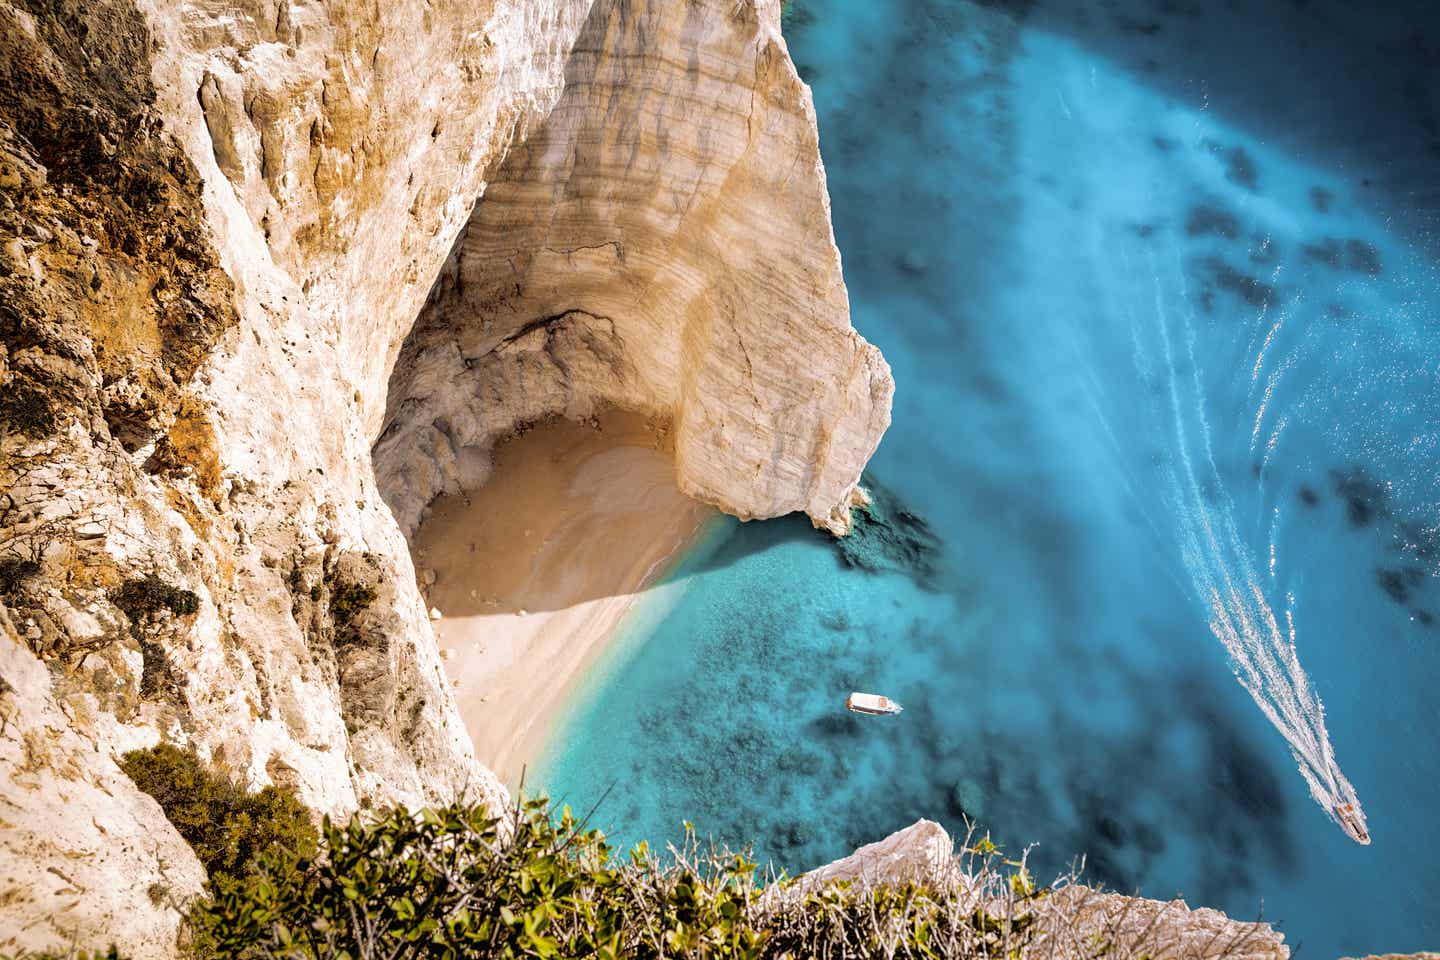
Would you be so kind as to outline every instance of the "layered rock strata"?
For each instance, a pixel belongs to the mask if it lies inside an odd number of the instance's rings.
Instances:
[[[805,511],[818,526],[845,533],[860,473],[888,424],[893,385],[883,357],[851,328],[809,93],[785,50],[776,2],[602,0],[594,5],[567,64],[564,94],[542,127],[509,154],[486,190],[431,300],[407,342],[392,384],[388,422],[376,449],[377,477],[403,528],[412,531],[431,497],[483,482],[494,442],[519,426],[555,414],[584,419],[605,403],[635,410],[672,423],[677,481],[684,492],[745,519]]]

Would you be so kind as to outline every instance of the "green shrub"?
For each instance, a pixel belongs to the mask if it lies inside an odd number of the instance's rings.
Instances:
[[[0,423],[12,424],[20,433],[32,438],[41,438],[55,431],[58,421],[54,405],[41,389],[27,385],[15,386],[11,385],[0,399]]]
[[[643,845],[617,858],[600,832],[588,829],[565,808],[553,819],[545,800],[526,802],[502,822],[474,804],[420,812],[390,811],[340,824],[325,820],[320,845],[271,842],[251,846],[251,859],[238,871],[232,845],[198,824],[207,809],[230,818],[235,790],[180,751],[164,748],[125,758],[147,781],[163,776],[185,800],[165,806],[184,835],[232,872],[187,914],[192,950],[199,956],[251,960],[475,958],[664,958],[798,960],[806,958],[958,958],[962,960],[1130,960],[1170,954],[1179,943],[1161,916],[1174,905],[1118,898],[1073,883],[1073,873],[1050,888],[1036,888],[1022,861],[1006,860],[988,838],[964,845],[960,858],[919,866],[908,881],[875,885],[861,880],[820,884],[776,878],[762,887],[754,864],[725,850],[701,847],[687,825],[688,843],[661,862]],[[1252,940],[1265,929],[1257,925],[1198,947],[1195,960],[1259,955]]]
[[[367,823],[358,817],[344,825],[324,823],[322,855],[297,862],[272,857],[258,878],[220,891],[190,916],[199,942],[217,955],[241,957],[513,957],[758,956],[765,936],[743,920],[754,899],[753,864],[733,857],[703,877],[690,870],[661,870],[640,851],[627,862],[616,860],[599,832],[582,828],[566,808],[557,821],[550,818],[545,801],[529,801],[504,826],[479,806],[460,805],[415,814],[397,809]]]
[[[198,943],[213,955],[250,958],[409,957],[765,958],[907,956],[1015,956],[1029,942],[1035,921],[1030,905],[1046,898],[1020,869],[999,881],[959,886],[950,874],[934,882],[885,887],[840,883],[813,890],[782,882],[767,893],[756,878],[756,864],[724,850],[702,849],[694,837],[663,864],[643,845],[618,859],[600,832],[587,829],[565,808],[552,820],[545,800],[527,802],[503,824],[478,806],[456,806],[416,813],[397,811],[340,825],[325,821],[320,855],[298,860],[271,856],[252,879],[220,890],[189,916]]]
[[[163,609],[179,616],[195,614],[199,608],[199,598],[194,592],[171,585],[152,573],[142,578],[132,579],[110,593],[110,600],[137,624],[146,621]]]
[[[226,777],[208,769],[194,752],[162,743],[156,747],[129,752],[122,757],[119,767],[144,791],[156,799],[172,824],[193,849],[208,873],[211,891],[221,891],[253,878],[260,861],[267,854],[281,855],[278,862],[314,855],[319,837],[306,808],[297,800],[291,790],[268,786],[252,794]],[[269,868],[272,873],[277,869],[273,862]]]
[[[0,595],[15,593],[25,580],[38,574],[41,568],[40,563],[32,558],[16,556],[11,556],[0,559]]]

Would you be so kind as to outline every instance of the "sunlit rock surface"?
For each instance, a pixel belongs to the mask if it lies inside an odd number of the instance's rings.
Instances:
[[[408,531],[433,495],[483,481],[494,441],[520,425],[558,413],[579,419],[607,402],[654,415],[673,423],[677,480],[684,492],[746,519],[801,511],[834,532],[846,531],[858,476],[889,422],[893,386],[885,360],[851,328],[810,98],[785,49],[776,2],[609,0],[595,4],[566,67],[565,92],[542,128],[510,153],[493,178],[403,354],[376,460],[382,490]]]
[[[586,2],[209,3],[0,3],[0,458],[0,593],[22,647],[7,655],[0,692],[20,747],[0,754],[7,795],[24,813],[7,812],[0,842],[0,951],[115,940],[142,956],[164,952],[185,900],[199,889],[198,863],[152,804],[114,766],[120,752],[164,740],[193,745],[206,759],[248,784],[289,783],[312,808],[341,815],[365,806],[505,795],[475,758],[441,668],[402,534],[374,488],[369,451],[394,357],[498,156],[539,122],[560,93],[563,63],[586,12]],[[125,611],[113,601],[125,584],[150,576],[194,597],[176,610]],[[340,625],[330,600],[350,584],[374,588],[375,600]],[[107,816],[86,816],[110,797]]]

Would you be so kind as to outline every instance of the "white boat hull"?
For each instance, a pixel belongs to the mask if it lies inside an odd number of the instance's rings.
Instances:
[[[846,701],[846,708],[852,712],[874,716],[890,716],[897,715],[903,711],[903,706],[883,695],[852,692]]]

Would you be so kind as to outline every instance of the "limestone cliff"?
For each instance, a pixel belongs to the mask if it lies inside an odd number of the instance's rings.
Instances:
[[[809,91],[799,79],[779,32],[778,3],[609,0],[595,4],[567,63],[564,93],[542,127],[505,157],[477,208],[432,298],[410,335],[393,379],[386,427],[376,448],[377,477],[403,528],[410,531],[433,495],[483,481],[492,444],[516,426],[555,414],[584,418],[607,402],[654,415],[673,423],[677,478],[684,491],[745,519],[805,510],[819,527],[845,532],[858,477],[888,424],[893,385],[884,359],[850,327]]]
[[[504,793],[476,760],[439,663],[402,531],[376,482],[371,449],[389,405],[380,471],[407,527],[427,498],[458,477],[448,457],[483,463],[489,444],[525,419],[613,402],[664,414],[680,437],[677,472],[686,488],[744,517],[801,509],[841,530],[851,490],[889,417],[885,363],[849,327],[807,92],[785,54],[775,0],[669,4],[579,0],[397,0],[383,4],[297,0],[0,0],[0,611],[0,805],[0,949],[111,939],[146,956],[171,949],[181,906],[200,889],[200,866],[154,805],[114,765],[119,753],[163,739],[186,744],[249,784],[289,783],[323,812]],[[518,256],[512,280],[499,279],[510,233]],[[577,176],[567,180],[546,158],[569,156]],[[491,178],[498,199],[470,219]],[[622,230],[574,250],[612,219]],[[422,427],[449,418],[444,444]],[[619,138],[601,150],[586,145],[607,129]]]
[[[0,588],[15,625],[4,631],[0,791],[0,949],[112,938],[145,956],[171,948],[181,905],[199,890],[200,866],[158,811],[114,766],[119,752],[163,739],[186,743],[249,783],[290,782],[313,808],[342,814],[368,804],[446,800],[458,793],[503,794],[474,756],[442,673],[402,535],[375,489],[369,452],[393,358],[498,155],[542,118],[559,94],[563,65],[586,5],[542,2],[252,3],[0,2],[0,480]],[[331,599],[373,588],[374,602],[339,619]]]

